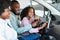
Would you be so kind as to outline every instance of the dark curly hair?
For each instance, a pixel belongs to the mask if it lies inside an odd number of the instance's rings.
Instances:
[[[15,3],[19,4],[19,2],[15,0],[14,2],[14,0],[12,1],[11,2],[11,6]]]
[[[10,1],[8,0],[0,0],[0,16],[4,11],[4,9],[8,8],[10,5]]]
[[[32,8],[34,12],[34,16],[35,14],[35,9],[33,7],[29,6],[25,8],[22,10],[20,17],[21,15],[21,20],[28,15],[29,10]]]

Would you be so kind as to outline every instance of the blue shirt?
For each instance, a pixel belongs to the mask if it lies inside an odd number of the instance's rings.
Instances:
[[[26,25],[23,27],[18,27],[18,23],[19,25],[18,20],[18,19],[14,13],[12,11],[10,14],[10,20],[11,24],[13,27],[17,32],[19,34],[23,33],[30,30],[32,27],[31,25]]]

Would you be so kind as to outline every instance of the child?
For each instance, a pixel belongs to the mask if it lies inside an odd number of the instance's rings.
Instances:
[[[33,27],[37,25],[38,22],[33,22],[34,21],[35,11],[34,8],[29,6],[23,9],[21,13],[21,20],[22,22],[21,22],[21,26],[26,26],[26,25],[30,25],[33,26]],[[46,23],[44,23],[42,27],[38,27],[38,28],[32,28],[32,29],[26,32],[21,34],[23,35],[27,38],[30,36],[30,38],[29,39],[33,40],[39,37],[39,36],[38,34],[33,34],[33,33],[36,33],[39,32],[40,29],[43,29],[46,26]],[[27,37],[25,36],[28,35]],[[32,22],[33,22],[33,23]],[[33,34],[33,35],[32,34]]]

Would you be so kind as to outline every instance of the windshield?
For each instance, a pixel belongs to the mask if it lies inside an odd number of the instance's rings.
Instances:
[[[48,13],[48,11],[49,9],[50,10],[52,14],[57,15],[59,15],[60,17],[60,3],[58,3],[54,0],[48,0],[50,1],[44,0],[33,0],[32,2],[31,0],[31,5],[35,8],[36,14],[37,15],[41,16],[42,17]],[[47,9],[48,9],[48,10],[47,10]]]

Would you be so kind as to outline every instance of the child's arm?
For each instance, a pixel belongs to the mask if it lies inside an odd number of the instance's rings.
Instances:
[[[44,23],[41,27],[35,28],[33,28],[28,31],[31,33],[38,33],[39,31],[40,30],[44,28],[45,26],[46,28],[47,23]]]
[[[45,26],[46,28],[47,22],[46,22],[41,25],[43,26],[38,27],[38,30],[40,30],[44,28]]]

